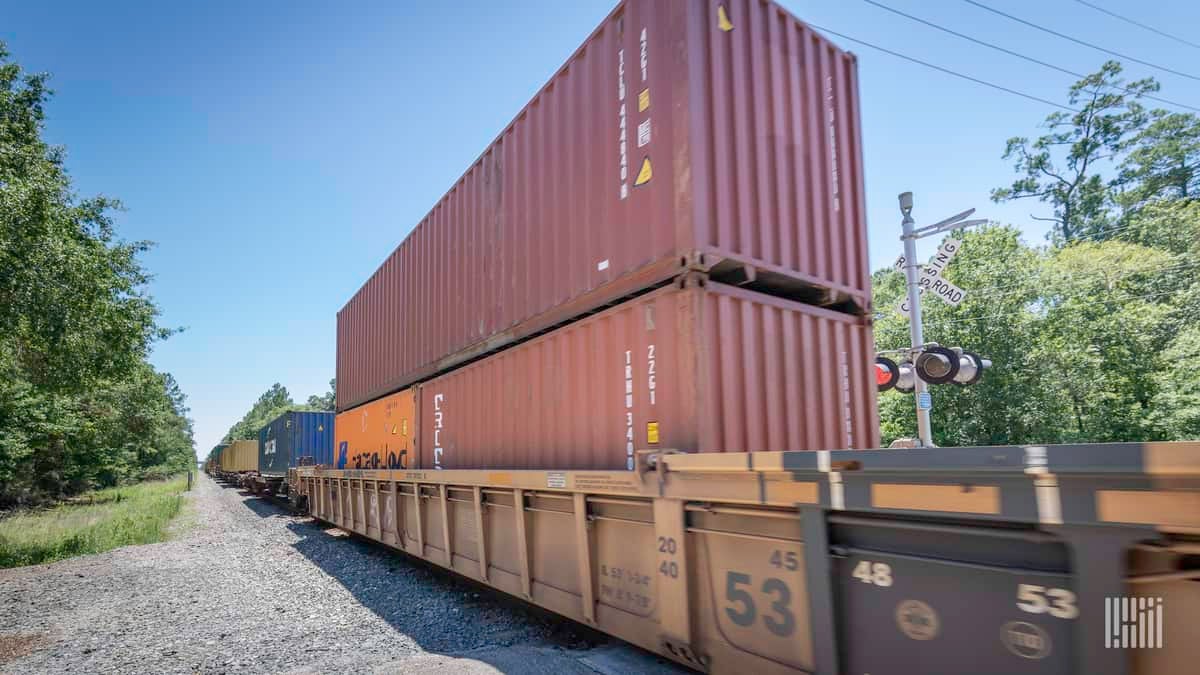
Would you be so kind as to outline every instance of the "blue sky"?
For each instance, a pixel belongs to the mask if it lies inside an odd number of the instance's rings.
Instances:
[[[268,386],[279,380],[300,400],[324,390],[333,374],[335,312],[609,11],[614,0],[330,3],[324,2],[76,3],[0,1],[0,37],[28,71],[50,71],[57,94],[48,108],[47,136],[69,150],[68,165],[79,193],[118,196],[128,209],[116,218],[123,238],[156,240],[159,246],[145,257],[165,324],[188,329],[155,348],[152,361],[174,374],[189,397],[199,451],[204,454]],[[1011,180],[1011,167],[1000,158],[1006,137],[1033,133],[1049,107],[982,87],[835,38],[859,56],[872,265],[886,265],[899,252],[896,193],[914,190],[918,220],[930,221],[974,205],[982,215],[1023,227],[1031,242],[1041,242],[1046,228],[1029,217],[1046,211],[1037,203],[990,204],[988,191]],[[806,21],[1041,97],[1061,102],[1072,78],[972,45],[854,0],[783,0],[782,4]],[[1183,70],[1200,70],[1200,51],[1118,21],[1070,0],[984,0],[989,5],[1133,56]],[[885,0],[885,4],[1079,72],[1093,72],[1107,56],[994,16],[958,0]],[[1091,1],[1171,33],[1200,25],[1200,3]],[[1158,76],[1166,98],[1200,106],[1200,83],[1127,62],[1130,77]]]

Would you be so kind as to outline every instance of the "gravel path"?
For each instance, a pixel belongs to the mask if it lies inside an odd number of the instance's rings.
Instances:
[[[161,544],[129,547],[46,565],[0,570],[0,673],[168,672],[181,673],[287,672],[550,673],[686,672],[635,648],[597,634],[577,624],[526,608],[495,593],[343,534],[202,477],[189,497],[191,504],[175,539]]]

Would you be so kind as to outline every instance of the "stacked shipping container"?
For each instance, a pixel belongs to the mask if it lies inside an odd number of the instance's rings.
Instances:
[[[709,282],[707,287],[663,288],[420,385],[420,468],[634,469],[634,450],[674,449],[691,452],[754,451],[869,447],[876,443],[875,389],[867,371],[874,350],[870,330],[859,318]]]
[[[672,278],[688,268],[754,280],[760,287],[801,299],[818,299],[862,312],[869,307],[869,290],[855,60],[771,2],[729,2],[722,23],[719,3],[690,0],[629,0],[621,3],[339,312],[337,342],[338,411],[346,410]]]
[[[259,450],[259,470],[262,475],[285,476],[288,468],[298,466],[302,460],[308,464],[332,466],[333,462],[334,414],[329,412],[291,411],[281,415],[263,427],[259,432],[258,446]]]
[[[420,467],[416,455],[416,410],[415,389],[406,389],[337,415],[336,422],[336,436],[337,448],[335,468],[344,469],[394,469]]]
[[[863,198],[855,60],[769,1],[719,3],[688,0],[625,0],[613,12],[338,313],[338,468],[631,468],[635,449],[704,452],[872,447],[878,440],[871,362],[870,297]]]

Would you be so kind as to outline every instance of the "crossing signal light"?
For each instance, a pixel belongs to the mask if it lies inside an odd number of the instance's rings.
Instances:
[[[976,353],[964,350],[959,350],[959,366],[957,374],[952,378],[952,382],[959,386],[968,386],[977,383],[982,375],[983,370],[991,366],[991,361],[981,357]]]
[[[929,384],[942,384],[952,381],[960,369],[960,358],[953,350],[938,346],[928,346],[915,359],[914,365],[918,377]]]
[[[937,345],[929,345],[920,351],[913,360],[896,361],[882,355],[876,356],[875,365],[876,382],[880,393],[893,389],[901,393],[913,393],[918,378],[928,384],[943,384],[950,383],[960,386],[968,386],[979,382],[984,369],[991,367],[992,362],[973,352],[957,348],[948,348]]]
[[[877,356],[875,363],[875,368],[876,382],[878,386],[878,391],[882,392],[887,391],[895,387],[900,376],[900,370],[898,364],[890,358],[881,356]]]

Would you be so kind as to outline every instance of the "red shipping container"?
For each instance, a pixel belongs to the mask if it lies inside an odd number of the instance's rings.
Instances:
[[[632,469],[635,451],[654,448],[698,452],[725,452],[869,448],[879,446],[875,385],[873,377],[873,341],[869,320],[710,282],[685,288],[673,284],[426,382],[419,387],[420,469]]]
[[[753,280],[749,287],[857,313],[868,312],[870,300],[855,56],[837,48],[777,5],[763,0],[625,0],[615,9],[425,217],[338,314],[338,411],[358,405],[668,280],[687,269],[711,272],[715,280]]]

